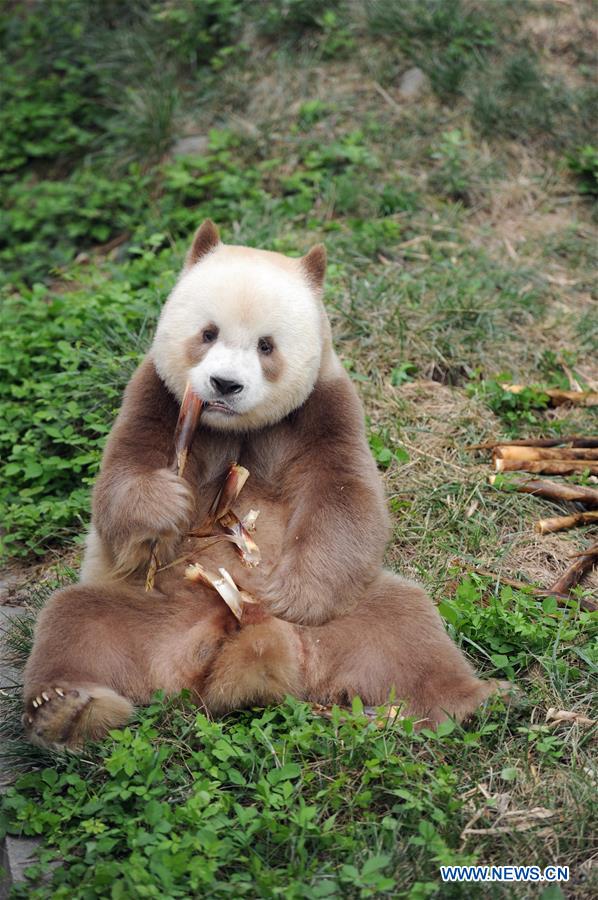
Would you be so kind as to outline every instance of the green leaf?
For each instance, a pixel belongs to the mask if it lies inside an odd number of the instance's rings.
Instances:
[[[510,662],[508,657],[502,654],[493,654],[490,658],[493,665],[497,668],[504,668],[510,665]]]
[[[362,716],[364,713],[364,706],[362,701],[360,697],[355,696],[352,701],[352,711],[354,715],[358,716]]]
[[[50,786],[54,786],[58,780],[58,775],[56,771],[52,769],[45,769],[41,774],[42,779],[46,784]]]
[[[388,865],[390,860],[389,856],[385,854],[379,854],[368,858],[364,864],[361,872],[362,876],[367,876],[378,871]]]
[[[449,735],[453,733],[456,727],[455,722],[450,719],[448,719],[439,723],[436,729],[437,736],[441,738]]]
[[[280,767],[275,769],[267,775],[267,779],[271,785],[275,785],[281,782],[296,778],[301,775],[301,767],[295,763],[287,763]]]
[[[553,615],[557,612],[558,606],[556,598],[551,596],[548,596],[543,600],[542,605],[543,611],[547,614]]]
[[[451,604],[446,601],[442,601],[438,604],[437,608],[442,617],[452,625],[456,625],[460,618],[459,613]]]

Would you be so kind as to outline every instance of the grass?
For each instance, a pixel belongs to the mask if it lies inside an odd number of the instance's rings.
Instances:
[[[596,386],[595,215],[595,148],[589,122],[592,98],[588,4],[479,3],[459,1],[347,4],[274,0],[252,5],[226,0],[96,7],[82,0],[50,0],[41,17],[33,6],[0,15],[4,91],[0,177],[8,210],[0,228],[4,341],[0,353],[0,507],[4,561],[37,564],[24,624],[12,632],[12,653],[21,664],[29,648],[34,612],[58,580],[73,580],[89,510],[89,493],[124,385],[148,346],[161,304],[174,282],[191,232],[205,215],[219,221],[225,239],[297,254],[324,239],[330,259],[326,299],[338,351],[364,399],[371,447],[386,483],[394,527],[387,565],[426,584],[455,638],[485,676],[515,678],[522,695],[509,709],[499,699],[467,726],[416,735],[408,721],[377,726],[358,706],[323,719],[297,701],[208,722],[182,698],[156,701],[133,725],[77,758],[40,753],[20,741],[18,688],[5,692],[4,753],[25,773],[3,800],[0,829],[45,836],[39,864],[14,896],[91,897],[170,896],[409,897],[508,896],[439,884],[439,864],[466,862],[571,865],[571,882],[561,889],[518,885],[515,897],[592,897],[591,845],[594,763],[587,724],[546,720],[551,707],[594,717],[595,616],[508,587],[501,577],[548,585],[596,530],[539,537],[532,524],[555,506],[488,485],[488,459],[463,448],[490,437],[597,431],[594,412],[544,407],[541,387]],[[398,77],[413,64],[424,69],[429,86],[411,102],[397,95]],[[205,150],[194,157],[172,154],[176,137],[203,135]],[[508,376],[537,388],[516,399],[499,388]],[[42,886],[38,876],[56,858],[64,862]],[[598,590],[595,572],[583,584],[588,597]]]

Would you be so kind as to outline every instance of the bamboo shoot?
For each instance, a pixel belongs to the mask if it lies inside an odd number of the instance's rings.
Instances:
[[[174,459],[171,468],[182,478],[186,465],[189,451],[202,412],[203,402],[194,392],[190,383],[188,383],[183,396],[174,434]],[[145,587],[146,591],[153,590],[156,574],[160,565],[157,553],[157,540],[153,540],[150,552],[150,558],[146,575]]]
[[[560,516],[543,519],[536,524],[536,531],[542,534],[551,533],[575,527],[581,525],[598,524],[598,510],[582,512],[566,516]]]
[[[598,490],[585,486],[538,480],[520,480],[506,482],[518,492],[531,494],[555,501],[579,502],[591,507],[598,507]],[[496,475],[490,475],[490,483],[493,484],[496,480]]]
[[[495,458],[494,463],[496,472],[518,471],[542,474],[568,475],[587,471],[591,474],[598,474],[598,461],[585,459],[579,460],[536,460],[524,461]]]

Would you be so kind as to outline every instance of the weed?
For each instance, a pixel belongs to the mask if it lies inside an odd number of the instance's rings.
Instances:
[[[267,2],[257,5],[254,14],[254,22],[258,32],[272,39],[276,38],[292,45],[316,39],[322,54],[325,58],[345,55],[354,47],[354,43],[345,2],[341,0],[326,0],[325,4],[317,0],[267,0]]]
[[[451,98],[460,92],[465,78],[471,67],[479,64],[488,49],[494,45],[497,37],[497,22],[485,17],[481,10],[461,0],[404,0],[400,3],[389,3],[370,0],[366,6],[370,31],[374,34],[392,38],[408,56],[412,62],[418,65],[428,74],[433,88],[441,98]]]
[[[432,191],[453,201],[461,202],[470,205],[476,195],[481,195],[482,185],[490,179],[492,173],[491,168],[480,158],[480,154],[473,149],[459,128],[443,133],[431,150],[431,157],[437,164],[428,177],[428,185]]]
[[[391,441],[387,432],[380,433],[370,432],[369,437],[369,445],[373,455],[379,467],[385,469],[394,461],[400,464],[405,463],[409,461],[409,456],[406,450],[400,446],[393,449],[389,445]]]
[[[303,103],[298,112],[298,126],[303,129],[308,129],[323,118],[329,112],[329,108],[327,104],[321,100],[317,99],[313,99]]]
[[[0,226],[0,258],[3,270],[3,278],[10,282],[19,278],[30,284],[71,263],[76,253],[95,244],[102,244],[126,231],[132,231],[138,225],[148,201],[148,179],[132,168],[122,181],[115,181],[109,177],[100,175],[89,168],[80,168],[68,180],[36,180],[15,182],[6,190],[6,214]]]
[[[399,366],[392,369],[391,374],[391,382],[392,386],[397,387],[413,379],[417,371],[417,366],[406,361]]]
[[[598,147],[587,144],[575,151],[568,154],[567,160],[570,170],[578,177],[580,193],[594,195],[598,194]]]
[[[484,136],[500,135],[520,139],[525,136],[530,140],[543,140],[555,147],[562,147],[574,137],[578,139],[591,138],[593,131],[591,109],[595,108],[596,94],[592,88],[569,89],[563,82],[545,73],[534,56],[528,50],[522,49],[500,64],[499,70],[490,70],[475,91],[473,99],[472,120]]]
[[[0,362],[0,391],[2,467],[3,486],[0,498],[5,533],[2,540],[4,549],[14,551],[20,546],[42,553],[48,539],[62,536],[76,523],[79,531],[88,508],[91,482],[98,468],[104,441],[118,406],[121,390],[145,348],[144,330],[148,315],[156,315],[164,289],[173,281],[175,272],[163,267],[158,279],[133,291],[134,280],[142,267],[146,278],[151,282],[151,267],[146,261],[143,267],[132,262],[127,278],[105,282],[100,289],[51,295],[41,284],[6,300],[4,308],[5,335]]]
[[[546,409],[549,403],[549,397],[539,387],[527,386],[521,391],[515,394],[502,386],[511,381],[511,375],[505,372],[500,374],[494,379],[490,379],[480,382],[473,382],[469,389],[473,392],[480,393],[494,413],[501,417],[508,426],[517,429],[523,424],[534,426],[540,424],[540,420],[535,411]]]
[[[0,116],[0,171],[15,173],[30,161],[58,161],[63,166],[92,150],[110,148],[110,166],[114,166],[114,155],[124,149],[124,162],[133,158],[139,162],[156,161],[168,146],[178,97],[172,78],[193,75],[211,66],[238,34],[241,4],[236,0],[208,0],[199,4],[189,0],[164,9],[145,0],[133,0],[124,12],[110,2],[95,6],[84,0],[47,0],[41,13],[34,10],[6,11],[0,14],[0,51],[3,64],[3,92]]]
[[[482,644],[489,663],[495,667],[497,676],[513,678],[537,660],[549,669],[562,669],[567,662],[575,662],[579,647],[585,647],[589,651],[593,645],[591,615],[572,608],[558,609],[556,599],[548,597],[543,601],[507,586],[502,587],[499,594],[490,594],[490,601],[484,604],[484,598],[488,590],[488,579],[473,575],[462,580],[451,601],[441,601],[439,611],[466,644],[470,644],[479,650]]]

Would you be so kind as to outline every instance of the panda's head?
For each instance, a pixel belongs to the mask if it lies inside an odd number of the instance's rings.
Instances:
[[[319,244],[301,259],[293,259],[274,252],[221,244],[216,226],[209,219],[198,229],[181,276],[163,308],[151,352],[158,374],[180,401],[188,381],[205,404],[202,422],[214,428],[240,430],[254,429],[279,421],[305,401],[315,385],[329,341],[329,330],[321,299],[321,293],[326,264],[325,249]]]

